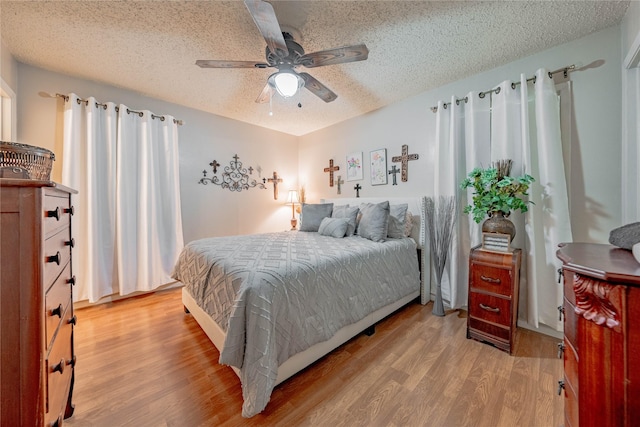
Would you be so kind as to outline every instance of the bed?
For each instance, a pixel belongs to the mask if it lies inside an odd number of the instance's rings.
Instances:
[[[406,204],[410,226],[405,228],[404,235],[378,242],[357,235],[338,238],[316,232],[295,231],[244,236],[222,237],[197,240],[186,245],[175,266],[173,276],[183,283],[182,300],[186,311],[190,312],[220,352],[219,363],[231,366],[241,379],[243,394],[242,416],[250,417],[264,410],[274,387],[342,344],[418,297],[425,304],[430,298],[430,291],[424,287],[429,281],[420,273],[428,263],[428,251],[425,245],[424,197],[417,198],[353,199],[324,199],[318,206],[332,203],[336,212],[348,206],[381,206],[387,201],[391,210]],[[301,228],[310,222],[311,215],[306,215],[301,222]]]

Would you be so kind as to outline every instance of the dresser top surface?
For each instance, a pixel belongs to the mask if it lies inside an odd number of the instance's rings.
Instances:
[[[77,191],[53,181],[40,180],[20,179],[4,178],[0,178],[0,187],[51,187],[56,188],[69,193],[77,194]]]
[[[635,259],[630,251],[606,244],[580,243],[561,243],[557,252],[557,257],[564,262],[564,268],[581,274],[612,282],[620,282],[640,286],[640,263]]]

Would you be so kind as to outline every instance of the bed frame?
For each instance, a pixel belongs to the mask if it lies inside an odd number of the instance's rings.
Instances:
[[[328,340],[314,345],[308,349],[291,357],[279,367],[277,376],[276,385],[284,381],[360,333],[371,327],[384,318],[413,300],[420,296],[421,304],[426,304],[430,299],[431,293],[428,288],[430,283],[428,271],[425,267],[430,265],[428,247],[425,243],[425,198],[381,198],[323,199],[323,202],[332,203],[336,205],[348,204],[355,206],[368,202],[375,203],[388,200],[391,204],[408,203],[410,212],[415,216],[411,236],[418,244],[418,253],[421,272],[421,282],[420,289],[411,294],[368,315],[360,321],[342,328],[333,337]],[[191,313],[206,334],[220,352],[224,348],[225,334],[221,327],[199,306],[183,286],[182,293],[182,301],[186,311]],[[239,376],[239,370],[233,367],[234,372]]]

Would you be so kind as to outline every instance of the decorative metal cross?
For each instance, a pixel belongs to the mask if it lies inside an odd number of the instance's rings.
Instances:
[[[250,167],[248,168],[249,174],[252,174],[253,170],[254,170],[253,167]]]
[[[401,162],[401,179],[404,183],[408,181],[408,161],[413,160],[419,160],[419,154],[408,154],[408,145],[402,145],[402,156],[396,156],[392,157],[392,162]]]
[[[341,185],[345,183],[345,181],[341,179],[341,175],[338,175],[336,182],[337,186],[337,194],[341,194]]]
[[[324,172],[329,172],[329,186],[332,187],[334,186],[334,171],[340,170],[339,166],[334,166],[334,162],[332,158],[329,161],[329,167],[324,168]]]
[[[393,165],[391,170],[387,171],[389,175],[393,175],[393,180],[392,185],[397,185],[397,181],[396,176],[400,171],[400,169],[397,169],[396,165]]]
[[[274,200],[278,200],[278,183],[281,183],[283,180],[278,176],[277,172],[273,171],[273,177],[271,178],[265,178],[263,179],[265,183],[269,182],[273,183],[274,189]]]
[[[214,175],[216,172],[217,174],[217,167],[221,166],[220,165],[216,160],[214,160],[208,165],[212,166]]]
[[[356,198],[359,198],[359,192],[362,188],[359,183],[353,188],[356,190]]]

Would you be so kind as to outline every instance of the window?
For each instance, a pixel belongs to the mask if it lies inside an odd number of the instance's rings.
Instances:
[[[7,141],[13,141],[16,136],[16,98],[15,94],[4,80],[0,79],[0,140]]]

